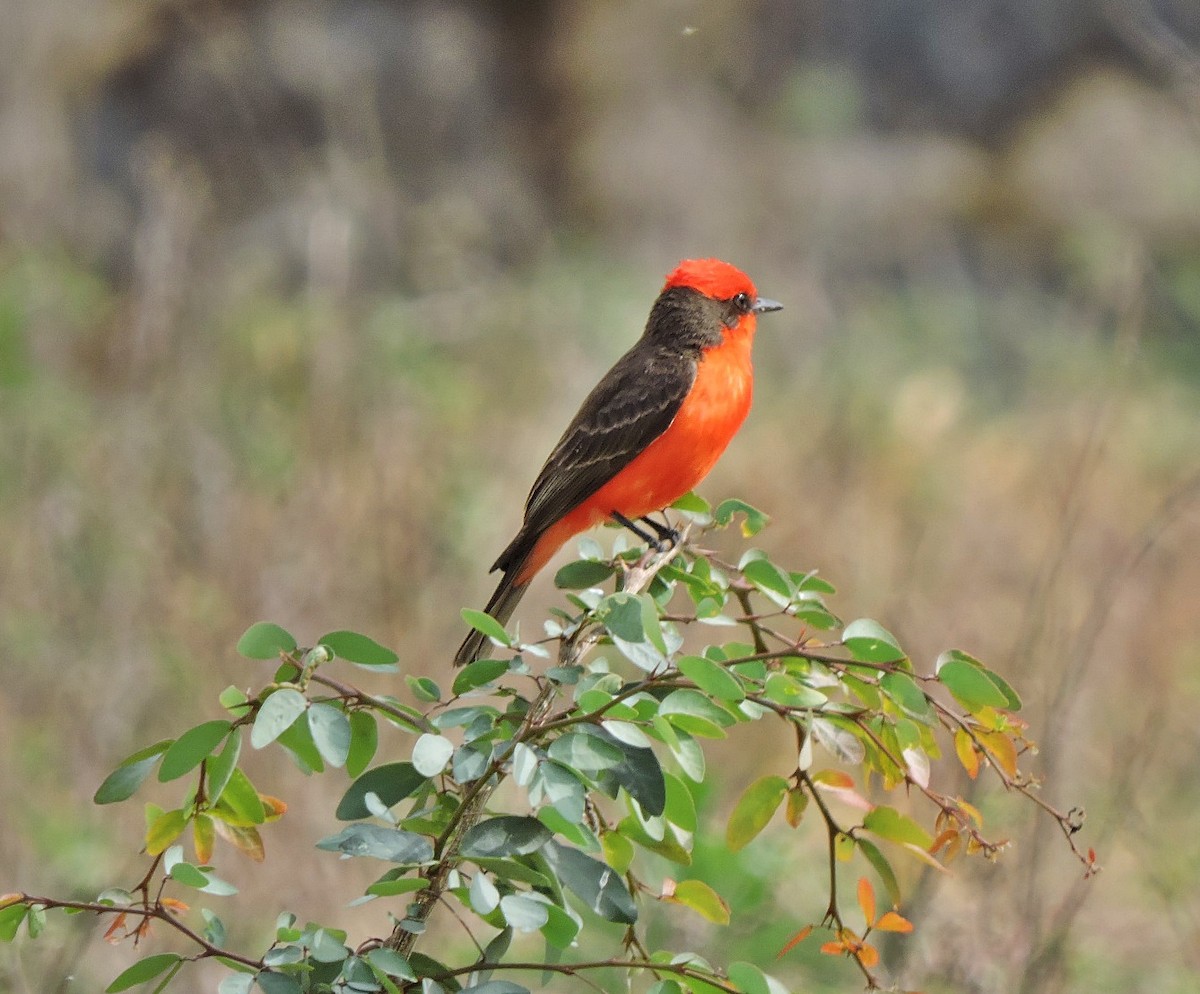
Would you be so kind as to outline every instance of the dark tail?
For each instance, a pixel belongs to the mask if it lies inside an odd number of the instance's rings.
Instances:
[[[514,570],[505,574],[485,608],[486,612],[503,625],[507,623],[516,607],[528,588],[528,583],[518,584],[513,582],[518,571]],[[458,649],[454,658],[455,667],[466,665],[477,660],[490,645],[487,636],[473,628]]]

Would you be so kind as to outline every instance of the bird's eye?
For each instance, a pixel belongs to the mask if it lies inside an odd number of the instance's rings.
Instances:
[[[749,295],[743,292],[738,294],[732,298],[732,303],[735,309],[740,312],[748,312],[751,308],[751,301]]]

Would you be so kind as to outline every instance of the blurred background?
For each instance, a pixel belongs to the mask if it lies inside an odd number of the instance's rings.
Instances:
[[[1024,692],[1048,802],[1089,811],[1082,844],[1096,847],[1105,872],[1086,884],[1053,825],[988,787],[971,794],[1012,847],[996,865],[966,865],[935,879],[903,865],[915,934],[886,948],[885,975],[928,992],[1194,992],[1200,971],[1200,732],[1200,7],[1191,0],[744,0],[728,3],[232,0],[125,3],[9,1],[0,44],[0,889],[84,896],[139,876],[140,803],[99,810],[89,800],[104,774],[133,749],[219,714],[216,692],[265,679],[232,645],[251,621],[273,619],[306,641],[339,627],[363,631],[400,651],[404,670],[445,678],[464,605],[481,605],[492,588],[485,569],[516,528],[527,486],[585,392],[639,332],[664,276],[682,256],[723,256],[788,308],[759,327],[756,410],[701,494],[742,497],[774,516],[760,543],[788,567],[817,570],[839,587],[834,611],[881,620],[928,671],[940,649],[959,645],[985,660]],[[824,846],[816,824],[766,834],[739,855],[733,925],[718,930],[676,908],[653,926],[655,940],[756,962],[804,991],[857,990],[856,971],[804,947],[775,962],[785,939],[824,910]],[[281,910],[379,931],[380,905],[349,914],[340,905],[380,871],[316,852],[345,774],[303,781],[280,754],[252,758],[257,786],[291,802],[260,867],[219,848],[216,863],[264,922]],[[58,923],[41,941],[0,947],[0,988],[16,992],[97,990],[130,961],[132,950],[106,948],[93,922]],[[792,768],[791,742],[781,729],[761,728],[718,753],[729,778],[706,793],[696,873],[730,864],[720,841],[729,805],[749,777]],[[543,576],[520,614],[535,625],[554,593]],[[265,936],[233,925],[233,941],[261,949]],[[406,694],[396,676],[366,684]],[[151,784],[138,799],[177,796]]]

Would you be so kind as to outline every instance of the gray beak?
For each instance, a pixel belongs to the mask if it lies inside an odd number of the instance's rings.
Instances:
[[[766,298],[758,297],[751,309],[753,313],[757,314],[782,310],[784,305],[776,301]]]

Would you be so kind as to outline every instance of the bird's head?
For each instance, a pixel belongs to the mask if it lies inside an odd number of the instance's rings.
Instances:
[[[783,306],[776,301],[760,297],[754,284],[747,275],[734,266],[720,259],[685,259],[669,274],[653,311],[647,332],[657,337],[667,335],[685,344],[708,348],[734,337],[752,338],[758,314],[780,310]]]

